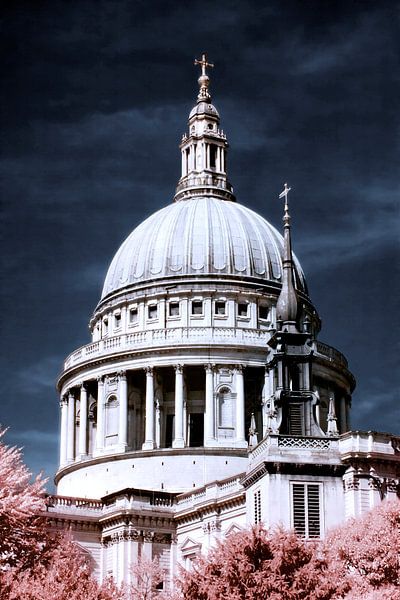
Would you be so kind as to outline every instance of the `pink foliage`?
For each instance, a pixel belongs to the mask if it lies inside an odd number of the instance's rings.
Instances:
[[[220,543],[206,557],[198,558],[190,572],[182,571],[178,582],[179,592],[177,596],[186,600],[257,600],[267,598],[271,600],[324,600],[345,598],[349,600],[400,600],[400,501],[384,502],[361,519],[349,521],[330,533],[326,541],[316,544],[306,542],[293,533],[279,528],[269,532],[260,527],[244,531],[232,536]]]
[[[328,599],[332,597],[335,590],[335,584],[330,584],[327,575],[327,566],[323,560],[316,558],[314,545],[308,544],[291,532],[287,532],[280,528],[270,533],[260,526],[233,535],[213,549],[206,558],[200,558],[190,573],[182,573],[179,584],[182,596],[185,600],[220,600],[228,598],[232,600],[254,600],[264,598],[272,600]],[[324,586],[320,585],[319,581],[324,581]]]
[[[44,481],[39,475],[32,483],[31,474],[22,461],[21,449],[9,447],[0,441],[0,600],[107,600],[122,600],[123,596],[112,581],[100,586],[92,579],[90,565],[80,549],[71,540],[60,535],[49,535],[45,522],[37,513],[44,508]],[[0,433],[0,439],[5,433],[3,429]]]
[[[354,594],[366,591],[372,593],[377,589],[381,589],[383,594],[385,586],[392,586],[400,588],[400,500],[384,501],[374,509],[361,518],[350,520],[330,533],[324,545],[327,558],[331,563],[340,564],[345,568],[351,579]]]

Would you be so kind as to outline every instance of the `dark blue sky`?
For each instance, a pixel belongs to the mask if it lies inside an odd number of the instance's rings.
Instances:
[[[0,421],[10,427],[7,442],[25,446],[25,459],[33,471],[55,472],[58,456],[58,399],[54,384],[65,355],[89,341],[88,320],[99,298],[107,267],[119,245],[136,225],[155,210],[171,202],[180,169],[179,141],[197,93],[197,73],[192,60],[206,50],[214,65],[211,91],[230,143],[229,176],[239,200],[281,228],[281,204],[276,198],[286,180],[292,187],[293,244],[306,274],[310,293],[324,324],[319,338],[345,353],[357,381],[352,414],[353,428],[399,431],[399,381],[396,373],[399,332],[399,181],[399,5],[394,1],[218,1],[192,1],[187,7],[182,3],[152,1],[12,1],[1,8],[4,50],[2,108],[3,126],[1,165],[3,206],[2,217],[2,394]]]

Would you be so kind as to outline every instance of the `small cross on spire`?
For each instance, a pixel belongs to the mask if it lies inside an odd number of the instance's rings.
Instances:
[[[205,101],[206,102],[211,102],[211,97],[208,90],[210,80],[206,72],[206,68],[209,67],[213,68],[215,64],[207,62],[207,56],[204,52],[201,59],[195,59],[194,64],[201,66],[202,72],[198,80],[199,85],[200,89],[197,100],[199,102]]]
[[[288,194],[291,189],[292,188],[288,187],[288,184],[286,183],[285,182],[283,191],[279,194],[279,198],[285,198],[285,205],[289,204],[288,203],[287,198],[288,198]]]
[[[209,67],[213,68],[215,64],[207,62],[207,57],[206,53],[203,53],[201,59],[195,59],[194,64],[195,65],[201,65],[202,71],[202,76],[207,76],[206,72],[206,68]]]
[[[279,198],[285,198],[284,212],[284,216],[283,218],[285,222],[285,223],[289,223],[290,219],[288,203],[288,194],[291,189],[291,188],[287,186],[289,185],[285,182],[283,191],[279,194]]]

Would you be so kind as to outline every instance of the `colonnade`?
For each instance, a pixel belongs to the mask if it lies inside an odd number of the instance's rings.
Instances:
[[[76,460],[83,460],[89,456],[89,411],[87,382],[83,382],[67,390],[60,402],[61,416],[60,467],[70,464]],[[160,408],[155,398],[155,368],[150,366],[145,368],[146,379],[145,398],[145,421],[143,450],[152,450],[158,446],[160,438],[159,425],[159,416]],[[204,446],[215,446],[217,441],[217,414],[214,366],[208,363],[205,368]],[[186,409],[184,398],[184,365],[175,365],[174,436],[171,448],[185,448]],[[112,446],[113,451],[124,452],[128,447],[128,388],[126,371],[121,371],[111,377],[117,381],[118,415],[118,442]],[[235,417],[235,433],[234,444],[240,446],[246,445],[245,424],[245,399],[243,369],[241,365],[236,365],[233,370],[234,374],[234,386],[236,394]],[[106,394],[105,385],[107,376],[97,377],[97,414],[96,433],[91,456],[104,454],[106,429]],[[79,398],[79,429],[76,428],[77,408],[77,399]]]

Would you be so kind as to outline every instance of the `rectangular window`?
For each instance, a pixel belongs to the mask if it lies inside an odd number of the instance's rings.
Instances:
[[[260,523],[262,519],[261,512],[261,491],[259,488],[254,494],[254,520],[255,524],[259,524]]]
[[[155,304],[148,306],[148,318],[151,319],[156,319],[157,317],[157,305]]]
[[[248,304],[246,303],[238,303],[238,316],[243,317],[247,317],[248,315]]]
[[[292,490],[293,526],[298,535],[307,539],[316,538],[320,538],[321,532],[320,497],[321,484],[317,484],[306,483],[292,483]]]
[[[259,318],[267,320],[269,315],[269,307],[265,305],[260,305],[259,308]]]
[[[179,316],[179,302],[170,302],[169,305],[169,316]]]
[[[119,328],[121,325],[121,314],[115,314],[114,317],[114,324],[115,328]]]
[[[202,315],[203,313],[203,302],[201,301],[193,300],[192,303],[192,315]]]
[[[129,313],[129,323],[132,324],[137,323],[138,319],[138,310],[135,306],[135,308],[130,308]]]
[[[224,301],[216,301],[215,304],[215,314],[221,316],[226,315],[226,302]]]
[[[108,319],[106,318],[104,318],[103,322],[104,334],[107,334],[108,332]]]

